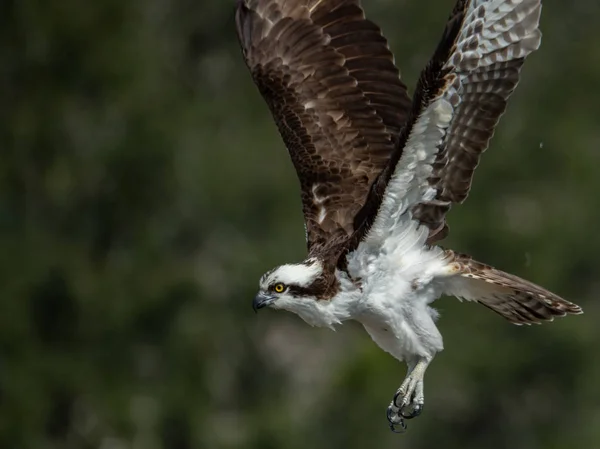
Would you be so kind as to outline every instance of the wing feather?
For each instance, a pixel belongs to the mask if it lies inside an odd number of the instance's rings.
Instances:
[[[399,146],[374,184],[365,207],[358,213],[356,226],[358,230],[352,243],[356,246],[378,219],[378,230],[393,228],[408,210],[410,216],[429,228],[428,243],[434,243],[447,235],[446,215],[453,203],[462,203],[466,198],[471,186],[473,174],[482,153],[486,150],[509,97],[518,83],[520,70],[526,56],[539,47],[541,36],[538,27],[541,9],[541,0],[458,0],[450,16],[442,38],[433,57],[420,76],[408,125],[401,133]]]
[[[468,196],[474,172],[479,163],[481,153],[486,150],[493,135],[495,127],[506,108],[508,99],[518,84],[520,71],[526,56],[539,47],[541,36],[538,26],[541,10],[541,0],[530,0],[486,1],[480,0],[471,2],[466,10],[463,26],[452,58],[456,58],[452,68],[459,76],[460,84],[458,91],[460,102],[454,112],[454,117],[436,157],[428,184],[436,190],[433,201],[424,200],[413,211],[415,218],[428,225],[430,229],[429,243],[442,239],[447,233],[446,214],[453,203],[462,203]]]
[[[560,317],[570,314],[579,314],[583,313],[580,307],[537,285],[511,274],[503,272],[485,264],[476,261],[468,256],[447,251],[448,259],[453,267],[456,275],[446,280],[445,294],[456,296],[462,299],[478,302],[499,314],[514,324],[538,324],[544,321],[551,321],[556,317]]]
[[[354,217],[364,204],[371,185],[386,164],[397,143],[400,128],[406,121],[410,107],[410,101],[384,37],[377,26],[366,19],[357,0],[239,0],[236,15],[238,36],[247,65],[261,93],[269,106],[296,169],[300,181],[309,252],[319,251],[344,241],[354,232]]]

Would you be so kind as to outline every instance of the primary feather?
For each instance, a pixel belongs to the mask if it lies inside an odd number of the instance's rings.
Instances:
[[[348,238],[354,231],[354,217],[365,202],[370,186],[388,160],[397,143],[398,134],[410,108],[410,101],[386,41],[376,25],[366,19],[357,0],[301,0],[293,1],[271,0],[245,0],[239,2],[236,17],[238,34],[246,62],[259,90],[267,102],[296,169],[299,179],[310,252],[323,251]]]

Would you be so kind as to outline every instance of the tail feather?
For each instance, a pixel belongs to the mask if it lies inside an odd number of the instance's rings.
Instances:
[[[561,317],[570,314],[579,314],[584,313],[580,307],[537,285],[511,274],[503,272],[485,264],[475,261],[469,256],[448,252],[451,259],[451,265],[454,276],[449,279],[444,293],[455,296],[461,299],[478,302],[504,317],[514,324],[539,324],[544,321],[551,321],[556,317]]]

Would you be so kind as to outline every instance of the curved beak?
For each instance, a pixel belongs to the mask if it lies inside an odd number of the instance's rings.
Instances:
[[[262,308],[269,306],[276,298],[272,295],[263,292],[259,292],[255,297],[253,301],[252,306],[255,312]]]

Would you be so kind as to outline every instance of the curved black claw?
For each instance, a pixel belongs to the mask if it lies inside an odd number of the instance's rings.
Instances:
[[[401,427],[401,429],[400,430],[396,429],[395,424],[390,424],[390,430],[394,433],[398,434],[402,434],[406,432],[407,430],[407,426],[403,419],[399,424]]]
[[[400,404],[399,406],[397,400],[400,396],[400,392],[398,391],[394,394],[393,401],[392,401],[394,405],[398,408],[401,408]]]
[[[405,419],[412,419],[419,416],[422,413],[423,409],[423,404],[417,404],[413,406],[413,408],[412,412],[408,414],[404,414],[401,408],[400,412],[401,416]]]
[[[406,424],[403,418],[398,415],[397,414],[395,419],[392,415],[394,413],[390,405],[387,410],[387,419],[389,423],[391,431],[395,433],[399,433],[400,434],[406,432],[407,428]],[[395,429],[397,424],[402,428],[399,430]]]

